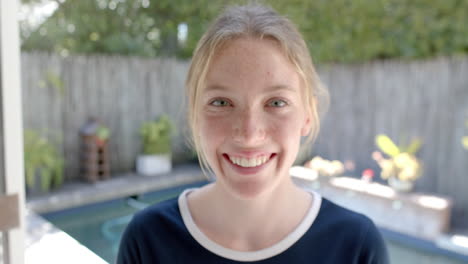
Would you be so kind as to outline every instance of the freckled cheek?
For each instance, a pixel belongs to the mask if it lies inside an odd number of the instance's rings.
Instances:
[[[220,116],[203,115],[199,120],[200,120],[200,125],[201,129],[207,133],[217,134],[218,133],[225,132],[230,127],[228,126],[231,122],[232,118]]]
[[[229,121],[224,118],[218,118],[202,116],[200,119],[199,130],[201,142],[204,149],[206,151],[212,152],[217,147],[219,147],[225,139],[225,137],[229,135],[229,128],[230,130]]]
[[[298,151],[300,143],[302,123],[297,119],[290,117],[283,120],[281,125],[277,126],[276,127],[272,136],[276,142],[281,145],[282,151],[286,151],[291,154]]]
[[[291,136],[300,135],[301,129],[303,124],[300,122],[300,118],[296,116],[292,115],[286,115],[278,119],[276,123],[281,125],[277,126],[278,133],[282,133],[280,134],[285,135]]]

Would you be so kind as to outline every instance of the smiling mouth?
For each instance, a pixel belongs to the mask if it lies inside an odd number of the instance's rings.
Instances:
[[[267,156],[264,155],[256,157],[249,158],[243,157],[230,156],[226,154],[225,155],[231,162],[232,163],[241,167],[249,168],[256,167],[260,166],[268,162],[274,155],[274,154]]]

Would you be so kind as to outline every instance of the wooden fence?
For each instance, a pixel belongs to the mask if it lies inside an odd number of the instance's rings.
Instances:
[[[432,192],[453,197],[455,204],[455,215],[454,222],[458,225],[468,226],[468,150],[463,149],[461,139],[463,135],[468,135],[468,129],[464,125],[468,117],[468,57],[462,58],[440,58],[429,61],[416,61],[412,62],[396,61],[375,62],[362,65],[337,65],[321,68],[320,75],[329,88],[331,95],[331,103],[329,112],[323,120],[323,127],[313,151],[330,159],[351,160],[356,162],[358,172],[368,167],[376,169],[376,165],[371,158],[371,154],[376,148],[374,142],[375,135],[385,133],[400,144],[418,136],[425,143],[418,155],[424,163],[424,174],[417,182],[416,191]]]
[[[417,181],[416,190],[450,196],[455,200],[455,222],[463,218],[468,223],[468,151],[462,148],[461,137],[468,134],[464,124],[468,117],[468,58],[440,58],[428,61],[387,61],[348,65],[324,65],[319,68],[320,76],[331,92],[331,106],[322,123],[322,130],[310,154],[317,154],[329,159],[350,160],[356,164],[356,173],[366,168],[378,168],[370,155],[375,149],[374,140],[375,134],[384,133],[399,142],[419,136],[425,143],[418,155],[424,162],[424,176]],[[177,134],[173,146],[176,160],[187,160],[191,155],[185,143],[184,79],[188,68],[188,62],[184,61],[128,57],[74,56],[63,58],[57,55],[41,53],[23,53],[22,58],[22,79],[25,128],[39,130],[55,140],[62,141],[60,150],[66,159],[66,178],[71,179],[79,177],[79,129],[91,115],[98,117],[111,129],[111,166],[114,173],[125,172],[133,169],[135,157],[140,150],[138,130],[141,123],[164,113],[168,114],[177,125]]]

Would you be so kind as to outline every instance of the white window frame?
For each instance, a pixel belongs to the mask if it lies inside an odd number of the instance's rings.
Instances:
[[[18,4],[19,0],[0,0],[0,71],[1,107],[0,112],[2,115],[3,125],[3,151],[4,167],[0,172],[0,177],[3,177],[5,191],[3,195],[17,194],[19,199],[19,227],[10,230],[3,233],[6,238],[6,242],[4,245],[5,262],[11,264],[19,264],[24,263],[24,252],[25,246],[24,241],[24,210],[25,212],[24,186],[23,134],[22,117],[21,89],[20,80],[20,50],[18,20]]]

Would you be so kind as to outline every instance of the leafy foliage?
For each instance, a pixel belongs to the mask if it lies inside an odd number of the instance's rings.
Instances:
[[[100,125],[97,129],[96,134],[97,138],[101,140],[107,140],[110,136],[110,129],[107,127],[103,125]]]
[[[142,139],[143,147],[143,153],[147,155],[160,154],[164,154],[171,153],[171,132],[173,127],[168,117],[164,115],[157,120],[143,123],[140,129],[140,135]]]
[[[383,134],[379,134],[376,138],[376,144],[379,148],[380,150],[386,154],[391,157],[394,157],[401,153],[405,152],[411,154],[415,154],[420,148],[422,143],[420,139],[415,139],[407,146],[402,146],[398,147],[389,137]]]
[[[53,87],[53,89],[61,95],[63,95],[65,92],[65,86],[63,81],[58,74],[54,72],[49,70],[46,74],[46,81],[42,80],[40,81],[39,85],[43,87],[48,86],[46,85]]]
[[[468,1],[458,0],[320,0],[313,1],[305,0],[265,0],[265,2],[287,16],[298,25],[308,44],[313,58],[319,62],[352,62],[391,58],[423,58],[442,55],[468,54],[468,17]],[[220,0],[216,1],[202,0],[195,1],[179,0],[160,0],[156,1],[142,0],[133,1],[123,0],[56,0],[60,5],[54,15],[35,31],[28,35],[23,34],[23,50],[39,49],[69,53],[96,53],[123,54],[145,56],[176,56],[182,58],[190,58],[197,41],[206,29],[208,24],[225,5],[235,3],[245,3],[247,0]],[[177,37],[179,24],[185,24],[189,27],[186,42],[180,43]],[[28,3],[35,0],[22,0]]]
[[[400,152],[400,150],[393,142],[388,136],[384,135],[378,135],[376,138],[376,144],[380,149],[380,150],[386,154],[391,157],[393,157],[399,154]]]
[[[413,181],[420,177],[422,173],[422,163],[416,158],[415,154],[420,148],[422,143],[420,139],[415,139],[407,146],[402,146],[398,147],[387,135],[379,134],[376,138],[376,144],[380,149],[381,151],[391,157],[388,159],[383,158],[380,154],[376,155],[374,158],[382,169],[381,176],[384,179],[389,179],[393,177],[402,181]]]
[[[169,56],[190,57],[196,42],[223,1],[200,0],[195,2],[183,0],[136,1],[114,0],[81,0],[77,1],[69,0],[67,1],[58,1],[59,7],[53,15],[42,25],[30,34],[26,29],[27,25],[23,25],[22,37],[24,50],[33,50],[37,49],[64,53],[99,53],[147,56]],[[178,26],[183,23],[189,24],[190,28],[185,43],[179,43],[177,38]]]
[[[419,58],[468,52],[468,21],[468,17],[464,14],[468,7],[468,1],[449,0],[445,1],[429,0],[334,0],[330,1],[311,1],[293,14],[292,6],[284,11],[292,14],[291,18],[299,24],[310,47],[313,57],[321,61],[335,61],[348,62],[397,57],[414,58]]]
[[[36,173],[39,173],[41,181],[41,187],[43,191],[47,191],[52,187],[60,186],[63,181],[63,168],[64,160],[59,155],[53,145],[44,138],[38,135],[35,131],[28,130],[24,132],[24,149],[25,169],[26,185],[32,189],[35,184],[35,179]]]

